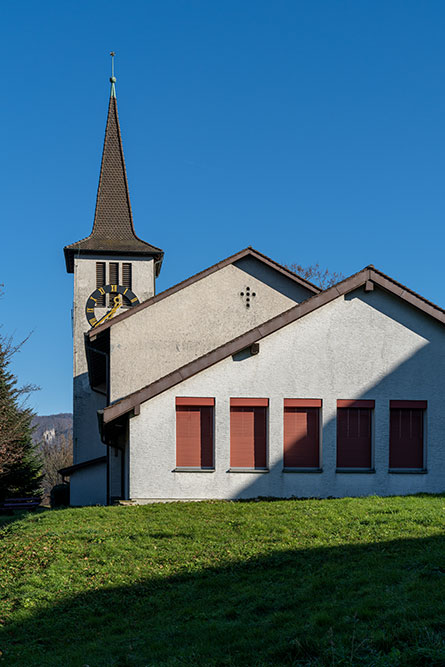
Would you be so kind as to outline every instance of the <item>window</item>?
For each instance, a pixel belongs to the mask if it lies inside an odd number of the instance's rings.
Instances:
[[[106,262],[96,262],[96,288],[102,287],[107,284],[116,285],[121,285],[132,290],[132,264],[128,262],[123,262],[120,270],[119,262],[109,262],[107,267]],[[101,295],[97,301],[97,307],[106,307],[106,295]],[[108,304],[110,307],[114,305],[115,292],[108,295]],[[131,305],[129,299],[123,295],[122,305],[125,309]],[[108,282],[106,279],[108,271]]]
[[[337,469],[372,469],[372,414],[375,402],[371,400],[337,400]]]
[[[102,287],[106,284],[105,279],[105,272],[106,266],[105,262],[96,262],[96,288]],[[105,293],[97,298],[97,307],[105,307]]]
[[[176,467],[181,468],[214,468],[213,432],[214,418],[214,398],[199,398],[177,397],[176,402]]]
[[[122,285],[131,289],[132,285],[132,267],[131,263],[123,263],[122,266]]]
[[[284,448],[283,459],[285,468],[319,468],[320,463],[319,448],[319,427],[321,400],[317,399],[284,399]]]
[[[389,465],[390,469],[424,469],[424,417],[427,406],[427,401],[390,401],[390,434]]]
[[[131,290],[132,288],[132,264],[126,262],[122,264],[122,285],[127,288]],[[123,306],[127,307],[131,305],[129,300],[125,295],[123,298]]]
[[[119,263],[115,262],[110,262],[109,265],[109,278],[108,283],[111,284],[119,284]]]
[[[230,469],[242,468],[255,469],[267,469],[267,419],[268,399],[231,398],[230,403]]]
[[[115,285],[119,285],[119,263],[115,262],[109,262],[109,277],[108,284]],[[108,296],[109,301],[109,305],[111,308],[114,304],[114,299],[116,295],[115,293],[110,293]]]

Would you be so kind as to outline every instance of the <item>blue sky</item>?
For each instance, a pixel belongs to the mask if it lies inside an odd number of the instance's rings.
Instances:
[[[0,280],[5,286],[0,305],[2,332],[20,339],[33,333],[13,362],[20,383],[33,382],[42,388],[30,401],[40,415],[71,410],[72,354],[71,324],[72,274],[66,274],[62,247],[88,235],[92,226],[109,91],[110,50],[116,51],[117,96],[135,225],[138,236],[165,250],[164,266],[157,286],[158,292],[250,244],[280,262],[314,263],[348,275],[371,263],[434,302],[445,307],[443,250],[445,201],[445,4],[441,2],[386,1],[206,0],[46,2],[2,0],[0,14],[2,104],[0,112],[2,135],[0,174],[2,182]]]

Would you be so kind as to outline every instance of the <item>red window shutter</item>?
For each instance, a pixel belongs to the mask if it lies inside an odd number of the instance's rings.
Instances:
[[[390,468],[409,468],[420,469],[424,467],[423,454],[423,426],[424,410],[420,408],[414,408],[408,407],[404,408],[396,407],[398,408],[390,407],[390,445],[389,464]],[[401,401],[396,402],[399,405]]]
[[[368,408],[373,409],[375,406],[375,400],[349,400],[337,399],[337,408]]]
[[[213,426],[214,422],[213,415],[213,407],[205,406],[200,406],[201,416],[201,467],[213,467],[214,463],[213,456]]]
[[[359,407],[347,408],[337,408],[337,467],[342,468],[371,468],[371,422],[372,410],[369,408],[357,408]]]
[[[312,407],[322,407],[322,399],[292,399],[284,399],[284,407],[303,407],[307,408]]]
[[[213,406],[206,405],[200,406],[194,405],[182,405],[178,404],[176,407],[176,465],[179,467],[213,467]]]
[[[319,408],[315,407],[284,407],[284,467],[319,467]]]
[[[195,397],[176,397],[176,405],[199,406],[215,406],[215,398]]]
[[[258,406],[258,407],[262,406],[267,407],[268,405],[268,398],[230,398],[230,407],[254,407]]]
[[[246,406],[232,405],[230,409],[230,466],[234,468],[238,467],[245,468],[266,468],[267,464],[266,441],[267,443],[266,428],[267,408],[262,406]]]
[[[390,400],[390,408],[408,408],[427,409],[427,401],[417,400],[410,401],[404,400]]]

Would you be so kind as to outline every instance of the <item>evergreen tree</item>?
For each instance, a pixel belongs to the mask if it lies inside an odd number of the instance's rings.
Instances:
[[[19,349],[20,345],[14,346],[11,339],[0,337],[0,501],[7,497],[27,497],[41,494],[41,469],[42,465],[32,439],[32,431],[31,422],[33,414],[31,409],[23,405],[23,401],[35,387],[29,386],[19,388],[15,377],[9,368],[12,356]]]

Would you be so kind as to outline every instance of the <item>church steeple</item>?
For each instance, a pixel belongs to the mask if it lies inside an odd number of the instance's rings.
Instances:
[[[72,273],[74,269],[74,257],[90,254],[104,254],[114,256],[126,256],[131,255],[153,257],[159,273],[164,251],[138,238],[134,229],[124,157],[118,114],[115,87],[116,79],[114,75],[114,55],[112,51],[112,74],[110,78],[111,86],[107,120],[94,219],[92,232],[88,237],[64,248],[67,271]]]

